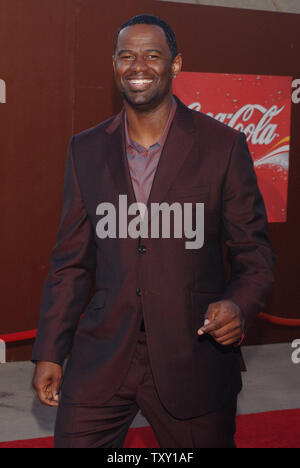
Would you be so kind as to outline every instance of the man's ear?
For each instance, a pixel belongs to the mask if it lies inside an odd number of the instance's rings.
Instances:
[[[172,67],[172,71],[173,77],[175,77],[180,73],[182,66],[182,55],[180,52],[173,60]]]

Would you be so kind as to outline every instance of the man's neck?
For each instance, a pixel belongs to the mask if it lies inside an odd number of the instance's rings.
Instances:
[[[137,110],[124,101],[124,105],[127,119],[128,131],[131,139],[137,142],[147,149],[153,144],[158,141],[163,132],[171,110],[172,104],[172,93],[170,96],[154,109],[143,111]]]

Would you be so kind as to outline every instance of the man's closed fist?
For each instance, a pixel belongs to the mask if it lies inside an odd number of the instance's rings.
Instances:
[[[239,342],[243,336],[245,324],[244,318],[240,309],[236,304],[229,300],[223,300],[210,304],[205,315],[205,320],[204,325],[198,330],[198,334],[202,335],[205,333],[210,335],[214,338],[216,342],[224,346],[228,346],[235,343]]]

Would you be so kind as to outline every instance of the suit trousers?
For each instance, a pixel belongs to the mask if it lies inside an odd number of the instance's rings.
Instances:
[[[155,387],[147,350],[146,335],[141,329],[133,358],[130,365],[126,378],[116,393],[111,399],[100,406],[91,406],[75,404],[62,394],[60,401],[57,414],[55,430],[55,448],[122,448],[128,430],[135,416],[140,409],[150,424],[161,448],[235,448],[234,438],[237,395],[233,395],[224,407],[217,411],[187,420],[177,419],[168,412],[161,402]]]

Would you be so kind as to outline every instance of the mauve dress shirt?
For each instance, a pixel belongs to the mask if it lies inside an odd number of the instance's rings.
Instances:
[[[172,98],[172,105],[169,116],[164,129],[158,141],[150,146],[148,150],[138,143],[130,138],[127,125],[126,112],[124,115],[126,150],[128,163],[132,182],[137,203],[141,202],[147,205],[147,203],[155,174],[158,165],[162,150],[164,145],[172,122],[174,117],[177,105],[173,96]]]

